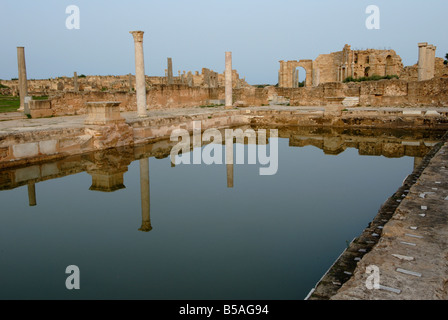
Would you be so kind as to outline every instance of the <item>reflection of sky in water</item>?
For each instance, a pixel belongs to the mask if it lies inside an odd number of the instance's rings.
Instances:
[[[92,181],[91,176],[85,172],[36,184],[37,206],[29,207],[27,186],[0,192],[1,209],[0,222],[0,298],[58,298],[222,299],[303,299],[352,239],[359,235],[376,214],[380,206],[400,185],[413,168],[413,157],[387,158],[380,156],[359,156],[357,149],[348,149],[337,156],[326,155],[319,149],[310,146],[299,148],[288,147],[288,139],[279,139],[279,169],[275,176],[258,175],[259,165],[234,165],[234,188],[227,188],[226,165],[178,165],[172,169],[169,159],[149,159],[151,224],[153,229],[149,232],[138,231],[142,224],[140,189],[139,161],[132,162],[124,176],[125,188],[111,193],[89,191]],[[79,266],[81,273],[81,289],[69,291],[65,287],[65,267],[73,264]]]

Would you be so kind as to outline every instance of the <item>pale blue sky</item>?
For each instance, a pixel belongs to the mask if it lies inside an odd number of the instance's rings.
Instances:
[[[405,65],[413,65],[418,59],[417,42],[428,42],[437,46],[436,56],[443,57],[448,51],[448,45],[446,41],[448,1],[444,0],[415,1],[411,0],[316,0],[312,1],[288,0],[127,0],[0,0],[0,36],[1,42],[0,79],[9,79],[17,76],[17,46],[25,46],[28,78],[46,78],[60,76],[72,76],[75,70],[78,74],[101,75],[114,75],[134,73],[133,40],[129,30],[145,30],[144,46],[146,75],[163,76],[167,57],[172,57],[174,73],[178,70],[194,71],[206,67],[222,73],[224,69],[224,51],[233,51],[233,68],[251,84],[264,83],[277,83],[278,60],[315,59],[319,54],[340,51],[346,42],[354,48],[392,48],[401,56]],[[365,27],[366,7],[371,4],[377,5],[381,11],[380,30],[369,30]],[[80,10],[80,30],[68,30],[65,25],[67,5],[77,5]]]

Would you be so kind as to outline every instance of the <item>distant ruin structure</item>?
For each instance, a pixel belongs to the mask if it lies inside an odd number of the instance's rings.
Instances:
[[[351,77],[356,79],[362,77],[368,77],[374,75],[382,76],[391,75],[398,75],[402,72],[403,68],[401,57],[393,50],[377,50],[373,49],[361,50],[352,50],[350,45],[346,44],[342,51],[319,55],[314,61],[309,59],[296,61],[280,61],[279,80],[279,87],[290,88],[294,88],[299,87],[299,83],[298,68],[301,67],[305,70],[306,76],[304,87],[317,86],[322,83],[335,82],[343,82],[346,78]]]

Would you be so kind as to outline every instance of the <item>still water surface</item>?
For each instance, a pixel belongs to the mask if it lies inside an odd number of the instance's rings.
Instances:
[[[285,133],[280,132],[278,173],[272,176],[259,176],[259,165],[233,165],[233,188],[228,188],[226,165],[185,165],[171,166],[166,147],[151,146],[71,157],[57,162],[0,172],[0,299],[303,299],[354,237],[358,236],[376,214],[380,206],[399,186],[427,150],[423,143],[437,141],[438,135],[405,136],[391,132],[369,133],[367,137],[351,133],[332,132],[328,134],[312,133],[290,129]],[[65,268],[74,264],[80,268],[80,290],[67,290]],[[149,157],[149,196],[140,196],[147,191],[141,170],[145,168],[145,154]],[[402,142],[409,139],[422,142],[419,147]],[[110,186],[110,192],[97,191],[104,185]],[[35,207],[28,204],[33,201],[33,185],[35,189]],[[362,155],[358,153],[379,154],[375,156]],[[416,159],[405,154],[418,155]]]

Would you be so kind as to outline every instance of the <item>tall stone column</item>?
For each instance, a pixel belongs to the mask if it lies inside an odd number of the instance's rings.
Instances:
[[[137,107],[137,112],[139,117],[147,117],[146,106],[146,90],[145,71],[144,66],[143,43],[143,31],[132,31],[130,32],[133,36],[135,48],[136,85]]]
[[[426,59],[427,55],[426,54],[427,44],[426,42],[424,43],[420,43],[418,44],[419,50],[418,69],[418,81],[421,81],[426,80],[426,63],[427,63]]]
[[[189,87],[192,87],[193,85],[193,77],[191,72],[190,70],[187,74],[187,83]]]
[[[77,72],[74,72],[74,90],[75,92],[79,92],[79,88],[78,79]]]
[[[133,88],[132,83],[132,75],[133,74],[129,73],[128,78],[129,88],[129,92],[131,93]]]
[[[225,52],[225,109],[229,109],[233,107],[232,94],[232,53],[230,52]]]
[[[24,47],[17,47],[18,72],[19,80],[19,84],[20,106],[18,110],[19,111],[24,111],[25,101],[25,97],[28,95],[27,80],[26,68],[25,57]]]
[[[167,58],[167,76],[167,81],[168,85],[174,84],[173,83],[173,73],[172,62],[172,58]]]
[[[284,61],[282,60],[279,61],[280,65],[279,74],[278,87],[283,87],[283,77],[284,65]]]
[[[314,86],[318,86],[320,82],[320,69],[316,68],[313,68],[312,73],[312,81],[313,81],[312,85]]]
[[[435,51],[436,47],[432,45],[428,45],[426,49],[426,80],[429,80],[433,78],[435,74]]]
[[[139,160],[140,168],[140,179],[141,199],[142,219],[142,223],[139,231],[147,232],[152,230],[150,218],[150,196],[149,173],[149,159],[148,158]]]
[[[293,74],[293,88],[298,88],[299,84],[298,86],[299,78],[299,71],[298,69],[294,69]]]

